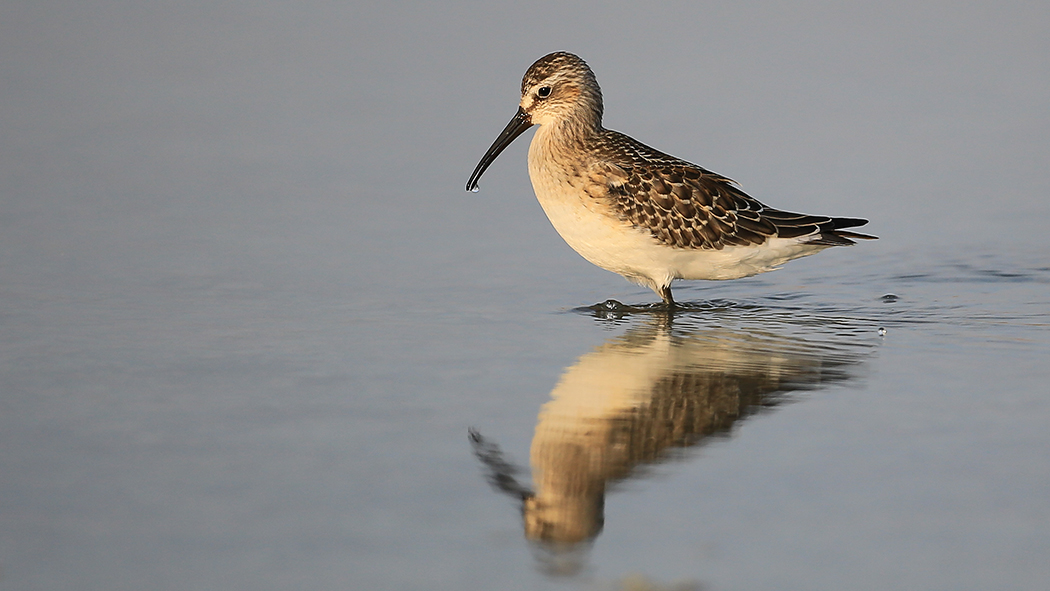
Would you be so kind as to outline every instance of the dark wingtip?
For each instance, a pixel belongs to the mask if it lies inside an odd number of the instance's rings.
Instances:
[[[875,236],[846,230],[842,228],[852,228],[866,225],[869,220],[858,218],[833,218],[834,228],[834,234],[841,238],[848,240],[853,239],[873,240],[879,238]],[[854,242],[848,241],[852,244]]]
[[[832,218],[833,228],[836,230],[844,228],[859,227],[867,224],[869,220],[860,218],[854,218],[836,217]]]
[[[836,233],[840,236],[848,238],[856,239],[871,240],[876,240],[880,237],[855,232],[847,231],[837,231]]]

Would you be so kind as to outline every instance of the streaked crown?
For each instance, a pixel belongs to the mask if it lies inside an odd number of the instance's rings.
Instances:
[[[555,52],[540,58],[528,69],[523,78],[521,89],[522,96],[520,105],[530,116],[533,123],[541,125],[571,119],[576,123],[592,126],[596,129],[600,127],[603,110],[601,90],[591,69],[580,57],[568,52]]]

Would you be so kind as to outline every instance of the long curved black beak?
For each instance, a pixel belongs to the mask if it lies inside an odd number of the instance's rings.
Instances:
[[[466,186],[466,191],[477,191],[478,181],[485,171],[504,149],[508,146],[519,136],[532,126],[531,116],[520,107],[517,112],[484,155],[471,176]]]

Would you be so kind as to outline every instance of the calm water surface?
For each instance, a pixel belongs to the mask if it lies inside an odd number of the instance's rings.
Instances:
[[[730,284],[697,284],[680,292],[692,308],[671,318],[654,312],[548,307],[547,299],[570,299],[574,290],[475,308],[423,287],[401,302],[348,305],[347,293],[258,285],[243,277],[184,278],[149,286],[4,288],[2,580],[13,588],[368,588],[543,588],[553,584],[605,589],[620,582],[724,588],[820,588],[889,586],[974,589],[1010,581],[1012,588],[1037,588],[1048,575],[1047,420],[1049,270],[993,255],[930,264],[857,256],[850,265],[829,261]],[[653,296],[623,284],[619,296],[640,304]],[[852,284],[822,284],[825,274],[848,278]]]
[[[706,6],[555,3],[545,8],[297,2],[134,3],[45,1],[0,6],[0,587],[3,591],[357,589],[1007,589],[1044,590],[1050,577],[1050,210],[1046,9],[1000,2],[944,8],[935,3],[832,7],[826,3]],[[520,75],[533,59],[562,48],[588,58],[604,88],[609,126],[741,181],[745,190],[776,207],[868,219],[879,241],[830,250],[753,279],[675,286],[687,309],[670,317],[645,307],[657,297],[581,260],[552,231],[530,192],[523,137],[488,170],[480,194],[463,193],[465,178],[514,109]]]

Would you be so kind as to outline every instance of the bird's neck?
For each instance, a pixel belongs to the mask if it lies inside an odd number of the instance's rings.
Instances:
[[[543,142],[555,149],[579,149],[589,144],[602,130],[600,115],[587,111],[581,110],[567,117],[542,125],[537,132],[537,138],[542,138]]]

